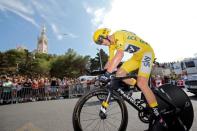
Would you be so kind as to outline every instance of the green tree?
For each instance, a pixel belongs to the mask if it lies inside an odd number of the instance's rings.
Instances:
[[[93,69],[97,69],[100,67],[99,58],[99,53],[97,53],[95,58],[90,58],[90,56],[83,56],[78,54],[72,49],[68,49],[67,52],[66,51],[64,55],[54,55],[50,54],[34,53],[30,52],[27,50],[20,50],[12,49],[5,52],[0,52],[0,73],[2,74],[3,72],[8,73],[14,73],[31,76],[36,76],[40,75],[47,76],[53,76],[61,78],[65,76],[68,77],[77,77],[86,73],[86,69],[88,68]],[[103,65],[106,63],[107,59],[107,54],[102,50],[101,49],[100,53]]]
[[[72,49],[68,49],[68,50],[64,55],[60,56],[57,57],[52,63],[50,73],[53,77],[54,76],[61,78],[65,76],[68,77],[77,77],[85,73],[86,64],[88,63],[90,57],[88,56],[83,56],[79,55]]]
[[[17,65],[20,63],[24,62],[25,58],[25,51],[19,51],[15,49],[12,49],[5,52],[6,53],[1,53],[0,67],[0,71],[9,72],[15,73],[16,71]]]

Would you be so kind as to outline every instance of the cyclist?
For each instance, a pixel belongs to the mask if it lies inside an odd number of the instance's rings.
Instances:
[[[165,122],[162,118],[159,112],[158,108],[158,104],[156,99],[155,96],[150,88],[149,89],[148,82],[152,66],[155,56],[154,52],[150,45],[146,42],[144,41],[135,34],[131,32],[123,30],[117,31],[111,35],[110,34],[111,30],[107,28],[103,28],[96,30],[93,36],[93,39],[96,44],[100,45],[104,45],[109,47],[109,56],[108,61],[105,66],[106,67],[103,68],[107,70],[105,74],[100,78],[107,81],[110,77],[112,72],[116,69],[118,65],[121,61],[124,55],[124,52],[133,53],[133,55],[130,59],[123,63],[123,65],[118,69],[116,73],[116,77],[121,77],[125,76],[130,72],[139,69],[138,73],[137,82],[134,78],[122,80],[126,83],[126,84],[133,85],[137,84],[143,93],[147,101],[150,108],[152,109],[153,115],[156,121],[152,121],[154,126],[149,126],[149,130],[153,130],[153,128],[161,127],[165,129],[167,128],[167,126]],[[154,129],[157,130],[159,129]]]

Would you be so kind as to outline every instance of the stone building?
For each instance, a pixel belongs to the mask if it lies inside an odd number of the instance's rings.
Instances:
[[[46,28],[44,25],[43,28],[42,28],[40,36],[38,37],[37,50],[38,53],[46,53],[47,55],[48,51],[48,40],[46,34]]]

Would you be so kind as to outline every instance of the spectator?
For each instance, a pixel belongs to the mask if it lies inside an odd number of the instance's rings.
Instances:
[[[2,95],[3,100],[7,100],[5,101],[9,103],[10,101],[11,103],[12,95],[11,97],[12,93],[11,95],[12,91],[12,85],[13,87],[11,80],[12,79],[6,76],[3,78],[3,97]]]
[[[10,78],[6,76],[5,77],[5,81],[3,83],[3,87],[12,87],[12,82]]]
[[[45,78],[44,83],[45,91],[45,95],[46,99],[49,99],[49,92],[51,91],[50,88],[51,90],[50,86],[50,82],[48,78]]]
[[[51,81],[51,89],[50,96],[51,96],[56,99],[58,94],[57,90],[58,92],[57,85],[58,87],[57,79],[53,77]]]
[[[39,99],[42,99],[43,100],[45,96],[45,88],[44,90],[45,85],[44,78],[40,78],[38,82],[39,94]]]
[[[32,90],[31,87],[32,84],[31,79],[26,78],[22,78],[22,84],[23,88],[22,89],[22,94],[23,96],[21,97],[26,98],[22,101],[27,101],[32,100],[31,95]]]
[[[16,89],[17,89],[18,85],[18,80],[19,79],[13,78],[13,88]]]
[[[0,82],[0,88],[3,87],[3,77],[1,77]]]
[[[38,86],[38,82],[35,78],[32,83],[32,92],[33,100],[31,101],[35,101],[38,100],[38,92],[39,94],[38,88],[39,90]]]
[[[186,70],[183,70],[181,76],[182,81],[183,80],[187,80],[188,79],[188,75]]]
[[[28,88],[30,88],[32,84],[32,83],[31,79],[25,79],[27,80],[23,83],[23,87]]]

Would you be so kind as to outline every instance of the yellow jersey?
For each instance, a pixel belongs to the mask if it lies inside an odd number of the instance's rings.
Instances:
[[[116,43],[111,44],[109,47],[109,60],[111,60],[114,56],[115,51],[118,50],[122,50],[129,53],[134,53],[132,54],[136,55],[140,57],[141,56],[142,57],[145,52],[153,52],[154,55],[154,52],[151,46],[146,42],[139,37],[135,34],[131,32],[123,30],[120,31],[118,31],[113,34],[115,42]]]

